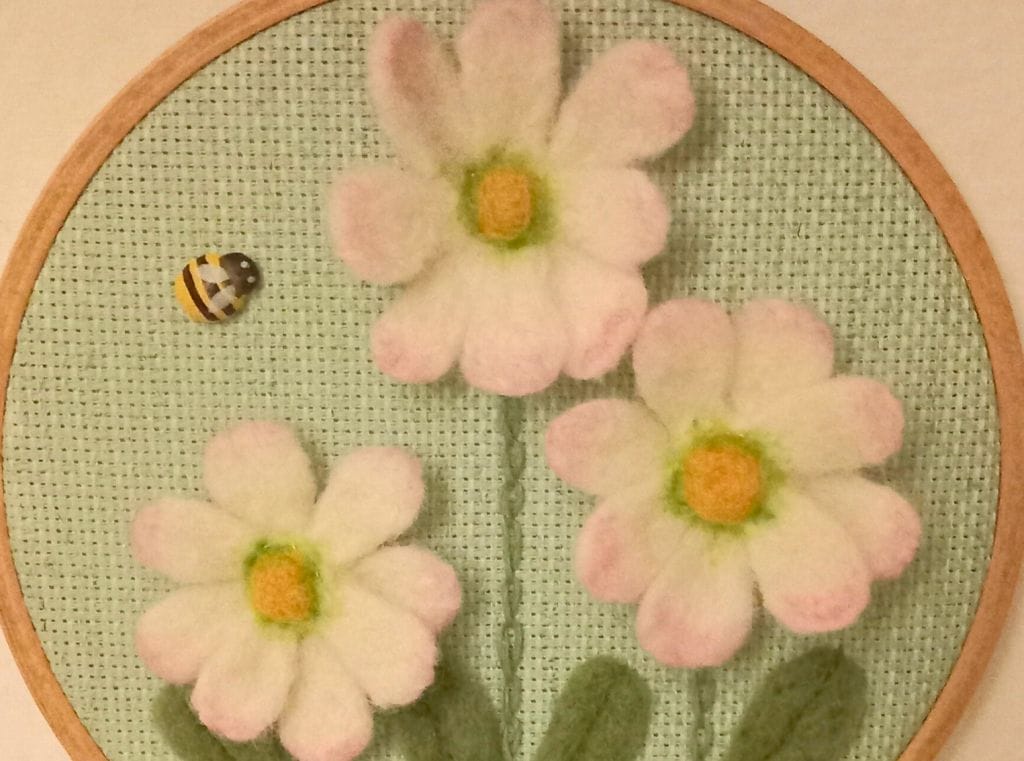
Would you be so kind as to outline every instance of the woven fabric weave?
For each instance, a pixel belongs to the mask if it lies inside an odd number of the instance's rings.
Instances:
[[[321,467],[359,444],[398,444],[412,449],[426,464],[429,502],[414,535],[458,568],[467,598],[449,641],[478,671],[500,707],[506,681],[502,669],[506,475],[501,402],[452,380],[429,386],[397,385],[377,371],[369,357],[368,330],[393,293],[355,281],[329,251],[322,218],[323,190],[335,171],[391,156],[365,96],[365,47],[372,28],[388,11],[411,11],[451,38],[467,16],[465,0],[344,0],[296,16],[228,52],[185,83],[137,126],[98,173],[67,220],[36,284],[18,341],[5,418],[5,493],[14,554],[28,606],[53,669],[80,716],[111,761],[163,761],[172,757],[150,722],[149,707],[160,684],[146,673],[131,648],[134,621],[165,587],[132,561],[127,528],[136,508],[161,494],[199,494],[200,449],[214,431],[253,417],[291,420]],[[691,737],[713,738],[717,760],[747,700],[772,666],[819,643],[839,644],[868,671],[870,704],[865,731],[848,757],[854,761],[892,761],[928,712],[961,647],[988,565],[995,520],[999,449],[993,386],[981,330],[962,276],[932,216],[893,160],[859,122],[817,84],[768,49],[718,22],[659,0],[569,0],[561,5],[567,82],[613,43],[632,38],[660,39],[690,68],[700,108],[695,129],[652,169],[675,210],[669,250],[644,271],[653,301],[695,294],[734,306],[756,296],[780,296],[815,305],[836,328],[838,369],[887,381],[905,402],[907,433],[904,451],[877,475],[916,501],[926,528],[921,551],[902,580],[874,585],[875,600],[861,621],[847,632],[799,639],[762,616],[751,641],[730,664],[713,672],[715,705],[701,718],[692,675],[658,666],[637,647],[630,608],[593,603],[571,573],[572,543],[591,504],[559,481],[543,462],[542,432],[553,416],[586,397],[634,395],[627,365],[599,383],[562,382],[522,404],[524,461],[519,618],[522,628],[521,759],[536,749],[556,694],[573,668],[591,654],[619,655],[646,676],[656,697],[646,761],[689,758]],[[242,316],[224,325],[196,326],[179,312],[170,287],[186,260],[210,249],[246,251],[260,264],[265,284]],[[365,756],[373,761],[401,757],[384,737]]]

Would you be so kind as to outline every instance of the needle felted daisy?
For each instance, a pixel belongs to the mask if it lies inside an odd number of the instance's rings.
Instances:
[[[369,53],[369,88],[381,124],[396,149],[400,165],[348,170],[340,176],[329,197],[329,222],[337,253],[358,277],[379,284],[405,284],[405,290],[374,326],[371,341],[375,361],[385,373],[405,382],[431,382],[457,363],[470,385],[512,397],[540,391],[564,372],[579,380],[597,377],[614,367],[633,338],[646,310],[648,296],[638,268],[664,247],[670,216],[661,193],[637,164],[668,149],[690,128],[695,108],[687,74],[665,47],[646,41],[625,42],[599,56],[559,107],[561,80],[558,23],[539,0],[488,0],[476,8],[455,44],[457,66],[425,26],[407,18],[388,19],[376,30]]]
[[[635,626],[640,644],[660,662],[677,667],[709,667],[727,661],[744,642],[752,625],[757,587],[766,609],[789,630],[807,635],[851,626],[868,603],[872,578],[896,578],[914,555],[920,536],[920,520],[912,506],[896,492],[861,475],[860,468],[880,464],[901,447],[903,423],[901,406],[884,385],[863,377],[833,376],[833,340],[828,326],[808,310],[778,300],[753,301],[731,317],[715,303],[689,299],[666,302],[650,313],[634,346],[633,363],[640,402],[606,399],[579,404],[551,422],[546,439],[547,462],[563,480],[600,498],[579,535],[576,550],[576,573],[593,596],[602,601],[639,604]]]
[[[204,480],[211,502],[168,498],[140,510],[132,525],[132,545],[138,561],[184,585],[145,612],[137,626],[135,646],[151,672],[174,684],[194,684],[190,701],[199,719],[214,732],[237,743],[255,739],[274,725],[284,747],[299,761],[347,761],[361,752],[372,736],[372,706],[383,708],[412,703],[434,679],[437,634],[452,620],[460,604],[460,589],[452,568],[428,551],[411,545],[386,545],[410,526],[420,509],[424,489],[418,460],[396,448],[358,449],[337,462],[319,499],[310,463],[289,427],[257,421],[240,425],[214,437],[205,451]]]

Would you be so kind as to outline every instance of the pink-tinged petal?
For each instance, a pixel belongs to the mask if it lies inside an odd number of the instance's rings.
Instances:
[[[855,541],[874,577],[884,579],[892,579],[898,577],[914,557],[920,541],[922,528],[919,515],[912,505],[892,489],[857,475],[841,474],[810,479],[802,488],[822,509],[838,521]]]
[[[610,264],[627,269],[638,267],[662,251],[666,243],[671,217],[663,195],[644,171],[628,168],[590,168],[567,171],[559,179],[559,196],[561,204],[559,221],[566,247],[576,249]]]
[[[571,408],[552,421],[547,430],[545,444],[548,464],[558,476],[570,484],[588,493],[604,495],[638,484],[657,484],[666,478],[666,459],[669,443],[667,432],[646,408],[637,403],[614,399],[600,399],[588,401]]]
[[[772,505],[773,519],[749,533],[748,548],[751,563],[767,609],[780,623],[799,634],[819,633],[841,629],[853,624],[868,604],[870,596],[870,573],[854,541],[836,521],[824,513],[809,497],[792,490],[784,490],[778,496],[777,504]]]
[[[548,279],[548,265],[544,257],[527,252],[502,259],[489,252],[481,252],[471,289],[467,293],[473,300],[460,366],[466,382],[482,390],[507,396],[522,396],[543,390],[557,378],[568,354],[569,338],[565,322]]]
[[[711,302],[697,299],[683,299],[665,302],[651,311],[645,321],[634,346],[633,361],[638,393],[672,433],[684,432],[696,419],[717,417],[723,413],[728,385],[734,366],[735,336],[731,320],[723,308]]]
[[[259,628],[253,618],[238,636],[225,638],[211,657],[202,665],[191,698],[191,704],[201,722],[214,732],[234,742],[245,742],[255,739],[276,721],[284,708],[293,682],[297,674],[297,644],[294,639],[275,635]]]
[[[354,569],[354,577],[365,587],[389,602],[414,614],[434,633],[440,632],[452,622],[461,604],[461,589],[454,569],[431,552],[415,546],[394,546],[383,548],[363,559]]]
[[[439,179],[428,180],[393,167],[371,167],[344,171],[333,185],[328,202],[328,223],[336,254],[361,279],[379,284],[403,283],[417,275],[428,261],[437,255],[442,247],[442,230],[454,213],[456,205],[455,192],[449,183]]]
[[[730,538],[711,539],[694,530],[688,537],[688,541],[667,564],[644,596],[637,613],[636,629],[640,645],[662,664],[678,668],[700,668],[720,665],[730,659],[746,640],[752,625],[754,607],[753,576],[741,541]]]
[[[666,150],[679,140],[692,125],[695,113],[695,102],[687,73],[665,46],[645,41],[630,41],[617,46],[600,56],[585,73],[563,104],[552,134],[551,151],[556,161],[568,166],[581,163],[617,166],[652,157]]]
[[[765,431],[777,446],[783,467],[796,472],[811,474],[853,470],[863,466],[880,464],[901,448],[904,421],[900,403],[884,384],[862,377],[839,376],[814,386],[793,392],[769,406],[751,413],[743,419],[744,427]]]
[[[411,19],[397,17],[382,22],[374,33],[369,52],[369,90],[381,125],[392,141],[400,157],[409,165],[427,174],[433,174],[444,164],[462,156],[461,121],[463,117],[457,79],[453,65],[434,36],[420,23]]]
[[[365,694],[347,671],[334,648],[314,635],[303,642],[299,655],[299,674],[278,726],[278,734],[285,749],[298,761],[349,761],[357,757],[371,741],[373,730],[372,713]]]
[[[141,509],[133,519],[131,537],[134,556],[143,565],[182,583],[208,582],[241,577],[243,560],[249,544],[257,538],[253,529],[234,516],[204,502],[191,500],[165,499]]]
[[[174,591],[146,611],[139,620],[135,633],[135,645],[140,658],[149,670],[158,677],[174,684],[188,684],[195,681],[202,665],[222,643],[225,632],[229,632],[238,617],[246,615],[240,583],[220,583],[222,584],[189,586]]]
[[[622,493],[603,500],[585,522],[578,537],[575,552],[575,567],[578,578],[594,598],[607,602],[634,603],[641,597],[674,553],[683,544],[686,527],[684,522],[666,512],[657,495],[645,496]]]
[[[206,447],[203,470],[205,486],[214,503],[262,530],[286,532],[299,530],[308,519],[316,494],[316,484],[308,458],[290,426],[270,422],[249,422],[237,425],[215,436]]]
[[[639,272],[627,272],[589,257],[567,255],[558,258],[554,265],[554,285],[569,332],[570,346],[564,370],[571,378],[592,379],[601,376],[615,367],[638,332],[647,307],[647,291]]]
[[[477,5],[457,42],[456,48],[461,67],[461,82],[466,108],[468,140],[473,153],[483,153],[497,146],[536,149],[542,146],[547,137],[560,93],[560,65],[559,30],[554,16],[545,4],[534,0],[490,0]]]
[[[378,367],[388,375],[403,382],[424,383],[435,381],[446,373],[458,358],[466,334],[468,309],[463,277],[456,257],[452,255],[435,262],[401,294],[373,326],[371,338],[373,357]]]
[[[395,538],[411,526],[419,512],[424,494],[421,464],[415,457],[401,449],[388,447],[364,447],[346,455],[333,467],[326,486],[318,501],[308,534],[322,542],[329,562],[340,565],[348,564],[374,550],[382,544]]]
[[[832,375],[834,351],[833,337],[829,326],[812,310],[780,300],[756,300],[746,304],[733,317],[737,335],[736,370],[732,396],[734,406],[741,412],[754,411],[769,405],[791,391],[823,382]]]
[[[416,700],[433,681],[438,652],[434,636],[418,617],[370,592],[351,578],[339,592],[337,603],[339,614],[327,624],[323,631],[324,638],[330,642],[352,676],[374,705],[384,708],[406,705]]]

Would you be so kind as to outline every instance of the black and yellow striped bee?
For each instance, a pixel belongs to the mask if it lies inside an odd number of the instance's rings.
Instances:
[[[189,318],[197,322],[219,322],[238,312],[244,307],[247,295],[259,285],[260,273],[254,262],[244,254],[236,252],[220,255],[212,252],[189,261],[175,281],[175,295]]]

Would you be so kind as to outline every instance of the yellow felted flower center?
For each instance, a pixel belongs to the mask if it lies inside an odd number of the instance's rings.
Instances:
[[[761,463],[758,457],[741,447],[731,443],[713,443],[692,449],[684,456],[681,466],[680,493],[678,497],[690,507],[699,517],[713,524],[735,525],[741,523],[749,517],[759,505],[763,483]]]
[[[317,565],[308,555],[293,545],[260,543],[252,552],[246,562],[247,575],[246,580],[250,604],[259,618],[268,623],[283,625],[294,625],[306,623],[316,616],[319,609],[319,575]]]
[[[487,171],[477,185],[475,198],[477,217],[476,221],[478,229],[482,236],[493,241],[511,242],[521,235],[530,227],[533,216],[533,205],[532,178],[525,172],[515,167],[499,165]]]

